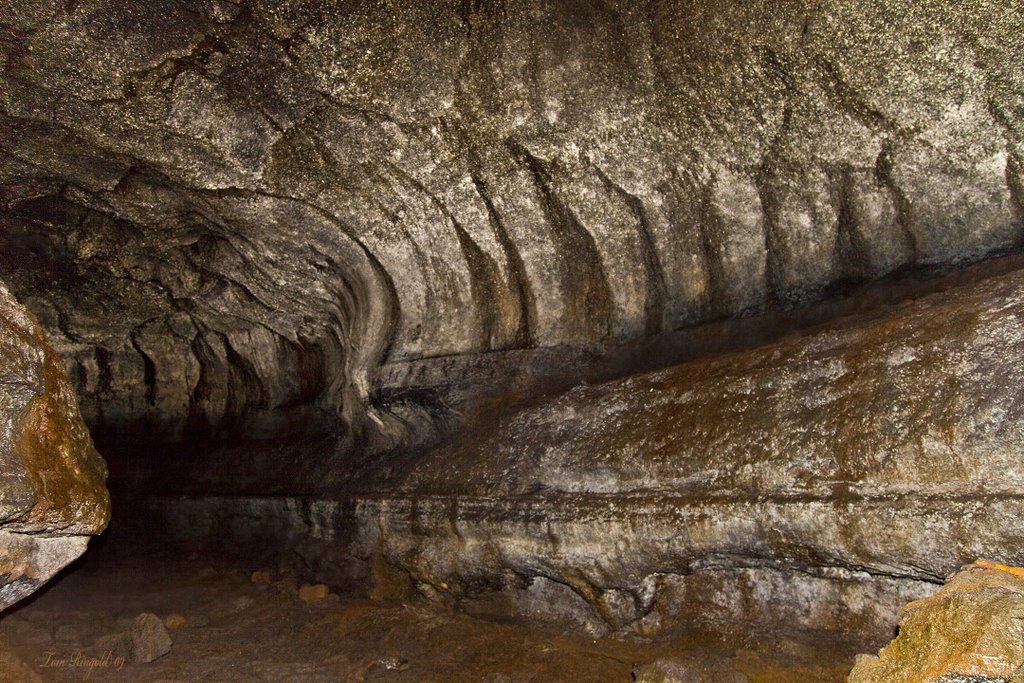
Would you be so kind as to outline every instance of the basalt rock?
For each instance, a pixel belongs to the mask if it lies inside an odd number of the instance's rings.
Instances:
[[[875,656],[862,656],[848,678],[848,683],[888,683],[892,681],[907,683],[1010,682],[1024,681],[1024,569],[980,561],[954,575],[939,592],[928,598],[908,604],[903,610],[898,637]]]
[[[437,405],[428,391],[407,391],[423,359],[453,359],[445,384],[474,386],[490,372],[487,353],[627,342],[712,319],[819,299],[832,286],[922,265],[958,263],[1021,244],[1024,17],[1016,0],[904,0],[591,2],[349,2],[344,0],[90,1],[7,3],[0,21],[0,160],[0,272],[37,314],[70,366],[87,421],[103,440],[148,450],[150,444],[341,437],[344,449],[385,450],[432,441],[438,428],[477,408],[472,389],[455,405]],[[546,373],[541,367],[523,389],[529,395]]]
[[[63,361],[47,343],[36,321],[0,283],[0,605],[0,610],[28,595],[84,551],[90,535],[103,531],[109,518],[109,500],[104,483],[107,468],[96,451],[78,410],[76,395],[68,382]]]
[[[326,584],[376,584],[378,595],[408,589],[480,613],[518,614],[591,630],[652,635],[683,627],[825,629],[876,637],[895,622],[896,606],[929,593],[954,567],[983,554],[1022,562],[1022,275],[1012,274],[888,309],[883,315],[742,351],[737,337],[768,338],[753,324],[884,278],[963,265],[1024,246],[1024,15],[1019,0],[706,0],[628,1],[84,0],[3,4],[0,33],[0,275],[37,315],[68,367],[88,425],[118,459],[118,473],[141,497],[138,515],[160,543],[184,537],[258,553],[283,548]],[[710,321],[732,331],[721,345],[694,331]],[[64,528],[82,535],[103,526],[99,502],[89,523]],[[729,354],[680,366],[674,360],[729,348]]]
[[[235,538],[250,546],[287,548],[331,583],[350,586],[375,582],[380,595],[411,589],[478,614],[515,615],[593,632],[616,631],[651,636],[683,630],[832,632],[874,643],[892,633],[900,605],[933,593],[943,578],[972,558],[989,554],[1020,565],[1024,546],[1024,401],[1024,272],[1017,271],[755,348],[571,391],[527,406],[464,439],[420,457],[396,485],[345,498],[173,498],[149,501],[148,519],[165,518],[168,540]]]
[[[874,320],[859,320],[777,343],[598,386],[581,386],[501,420],[488,431],[422,457],[399,488],[401,492],[366,504],[385,557],[430,589],[469,599],[496,589],[517,590],[526,604],[553,588],[570,590],[612,628],[654,629],[686,618],[679,605],[700,604],[694,618],[792,623],[850,630],[883,618],[897,596],[925,590],[974,556],[993,555],[1024,563],[1024,449],[1024,364],[1024,273],[1018,272],[908,303]]]

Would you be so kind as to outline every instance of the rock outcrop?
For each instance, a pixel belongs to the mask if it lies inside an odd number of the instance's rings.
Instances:
[[[71,367],[86,419],[102,440],[132,444],[339,436],[366,451],[428,441],[453,406],[433,404],[429,392],[404,390],[422,359],[481,357],[446,382],[475,385],[488,352],[626,342],[711,319],[815,300],[837,283],[875,278],[902,268],[967,261],[1021,243],[1024,20],[1016,0],[805,1],[683,0],[672,2],[349,2],[341,0],[9,2],[0,21],[4,66],[0,73],[0,274],[38,315]],[[474,410],[472,395],[454,410]]]
[[[90,535],[103,531],[111,514],[105,485],[106,467],[93,445],[79,412],[76,396],[68,381],[62,359],[49,347],[35,319],[0,285],[0,480],[0,610],[28,595],[84,551]]]
[[[1024,273],[1015,273],[904,305],[876,320],[864,320],[779,343],[598,386],[582,386],[502,420],[490,430],[422,457],[400,486],[403,496],[385,496],[373,513],[386,556],[424,585],[459,596],[495,587],[521,588],[539,579],[570,588],[611,625],[646,625],[660,610],[660,593],[678,593],[664,605],[725,599],[738,618],[755,620],[759,600],[770,620],[855,622],[859,605],[884,610],[885,601],[841,595],[858,584],[876,590],[901,580],[936,582],[973,557],[993,554],[1024,563],[1024,413],[1021,390],[1024,385]],[[805,600],[813,591],[801,583],[832,586],[838,578],[838,600]],[[818,581],[767,578],[780,569]],[[691,612],[709,617],[717,611],[710,605]]]
[[[216,538],[225,533],[256,544],[276,536],[324,575],[343,585],[375,574],[382,592],[404,586],[480,613],[519,615],[597,631],[623,630],[648,636],[686,628],[828,630],[873,639],[891,632],[900,605],[933,592],[945,576],[975,556],[997,555],[1009,562],[1024,563],[1024,401],[1024,272],[1019,271],[909,302],[872,318],[850,319],[799,337],[604,384],[582,387],[522,409],[481,431],[419,458],[396,484],[346,499],[174,499],[150,510],[169,518],[168,537]]]
[[[962,680],[974,683],[1024,682],[1024,569],[980,560],[953,576],[939,592],[932,596],[909,604],[903,610],[898,637],[875,656],[860,657],[847,683],[955,683]]]

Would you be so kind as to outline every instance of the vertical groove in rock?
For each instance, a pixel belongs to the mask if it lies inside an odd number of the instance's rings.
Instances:
[[[870,265],[867,259],[868,250],[859,232],[851,202],[852,184],[850,169],[842,169],[831,178],[833,200],[837,208],[837,228],[834,271],[850,278],[865,277],[870,271]]]
[[[494,303],[498,293],[499,278],[497,265],[486,255],[454,217],[450,217],[471,274],[471,295],[477,310],[476,325],[481,334],[480,351],[494,350],[499,323],[499,309]]]
[[[875,175],[878,181],[890,192],[896,207],[896,222],[903,236],[907,249],[911,255],[908,264],[915,264],[920,257],[919,240],[913,229],[913,208],[910,202],[895,180],[892,169],[893,141],[887,140],[877,158],[875,169]]]
[[[1017,246],[1024,244],[1024,163],[1018,154],[1011,152],[1008,157],[1006,171],[1007,183],[1018,227],[1019,236]]]
[[[609,338],[614,321],[614,307],[610,286],[593,237],[576,219],[552,189],[549,175],[542,162],[515,139],[510,138],[505,141],[509,152],[531,174],[553,237],[563,258],[562,287],[561,296],[569,301],[569,312],[563,324],[576,333],[571,336],[579,340],[604,340]]]
[[[608,190],[620,196],[635,217],[646,283],[645,322],[644,330],[646,334],[657,334],[666,328],[666,314],[667,292],[665,277],[642,200],[616,183],[596,164],[590,163]]]
[[[441,200],[419,181],[392,164],[388,164],[388,168],[416,191],[426,197],[447,220],[456,234],[462,255],[468,268],[470,277],[470,294],[475,310],[475,326],[479,333],[477,350],[482,351],[492,350],[495,346],[499,330],[501,307],[497,300],[500,291],[501,281],[498,266],[474,241],[459,220]]]
[[[529,285],[529,279],[524,266],[522,257],[513,242],[488,192],[486,183],[476,174],[472,174],[472,181],[478,194],[485,205],[491,225],[506,257],[512,282],[512,287],[516,294],[518,306],[518,321],[510,344],[511,348],[529,348],[534,344],[531,331],[533,327],[531,321],[535,318],[533,297]]]
[[[157,382],[156,365],[152,359],[141,347],[134,332],[130,336],[131,342],[133,347],[142,359],[144,367],[145,399],[147,403],[150,407],[156,407]]]
[[[122,432],[160,411],[179,435],[202,423],[211,434],[271,434],[283,424],[316,436],[335,431],[392,441],[445,412],[429,390],[395,402],[395,374],[436,363],[466,368],[450,382],[468,387],[490,371],[484,352],[635,341],[714,318],[805,303],[847,278],[869,280],[909,266],[945,266],[1022,244],[1020,15],[1013,0],[954,5],[933,0],[880,5],[854,0],[826,0],[822,5],[689,1],[592,6],[520,0],[494,5],[474,1],[443,7],[366,5],[343,7],[334,0],[258,1],[229,12],[209,4],[146,12],[129,2],[54,6],[37,15],[13,4],[0,35],[0,122],[10,134],[0,140],[0,273],[38,315],[74,371],[89,419]],[[322,367],[323,383],[309,382],[310,367]]]

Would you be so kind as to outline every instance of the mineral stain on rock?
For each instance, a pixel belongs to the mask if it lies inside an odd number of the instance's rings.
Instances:
[[[46,341],[36,321],[0,283],[0,460],[3,464],[0,489],[0,610],[28,595],[83,552],[89,536],[103,531],[110,517],[109,497],[105,487],[106,469],[79,414],[76,395],[67,378],[62,360]]]

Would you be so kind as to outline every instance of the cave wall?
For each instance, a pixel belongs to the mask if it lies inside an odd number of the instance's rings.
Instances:
[[[1024,565],[1024,333],[1024,271],[1016,270],[764,345],[596,385],[583,385],[512,411],[494,423],[423,455],[407,472],[376,490],[340,497],[155,496],[140,503],[150,529],[162,541],[200,549],[234,537],[266,563],[295,561],[303,570],[338,585],[392,597],[418,595],[471,613],[552,622],[561,627],[650,637],[691,632],[840,634],[875,649],[890,638],[903,603],[928,595],[959,567],[983,556],[1008,565]]]
[[[804,304],[837,286],[916,266],[957,263],[1018,246],[1023,232],[1024,16],[1014,0],[947,2],[841,0],[769,2],[386,2],[163,0],[155,2],[10,2],[2,6],[0,276],[37,313],[69,365],[88,421],[104,443],[142,446],[205,440],[342,438],[343,448],[384,449],[431,439],[447,409],[403,390],[429,359],[482,359],[447,365],[442,382],[473,382],[491,352],[626,343],[713,319]]]
[[[95,448],[81,417],[76,396],[68,381],[63,360],[48,344],[37,320],[0,284],[0,611],[29,595],[84,552],[90,536],[103,532],[110,518],[110,500],[105,484],[107,467]]]

